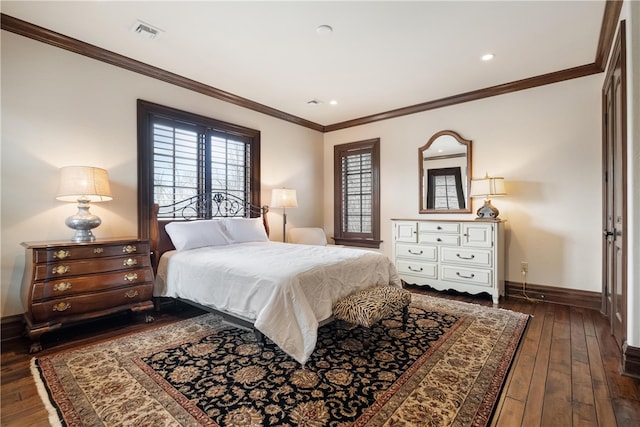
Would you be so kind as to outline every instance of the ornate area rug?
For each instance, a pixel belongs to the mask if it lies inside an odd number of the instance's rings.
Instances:
[[[53,425],[84,426],[306,426],[482,426],[488,424],[528,319],[525,314],[413,294],[408,325],[403,329],[401,316],[384,320],[372,328],[370,349],[362,349],[360,328],[345,330],[334,322],[320,328],[317,347],[308,363],[303,367],[270,343],[260,348],[251,332],[222,323],[219,317],[209,314],[97,345],[32,359],[32,371]]]

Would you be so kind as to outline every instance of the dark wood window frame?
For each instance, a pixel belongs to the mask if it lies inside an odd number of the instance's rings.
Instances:
[[[137,100],[138,142],[138,233],[140,238],[150,238],[150,223],[151,211],[154,200],[154,162],[152,126],[154,120],[165,119],[181,122],[188,126],[198,126],[238,136],[250,144],[250,172],[248,193],[250,205],[259,206],[261,198],[260,190],[261,186],[260,177],[260,132],[256,130],[168,107],[142,100]]]
[[[381,243],[380,236],[380,139],[376,138],[357,142],[336,145],[334,149],[334,243],[352,246],[374,248],[379,248]],[[347,232],[344,222],[345,196],[343,192],[343,185],[342,162],[348,155],[371,154],[371,178],[372,182],[371,201],[371,232]]]

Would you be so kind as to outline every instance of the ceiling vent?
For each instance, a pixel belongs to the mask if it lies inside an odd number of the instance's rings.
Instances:
[[[149,39],[154,39],[158,38],[163,31],[161,29],[139,20],[137,20],[132,27],[132,31],[142,37]]]

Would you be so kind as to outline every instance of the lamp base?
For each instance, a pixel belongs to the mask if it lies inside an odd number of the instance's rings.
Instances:
[[[94,242],[96,239],[91,230],[76,230],[76,231],[72,238],[71,237],[71,242],[77,243],[90,242]]]
[[[494,206],[491,203],[490,199],[485,199],[483,206],[477,210],[477,216],[476,220],[496,220],[499,214],[499,210]]]
[[[74,215],[71,216],[66,219],[65,223],[69,228],[77,230],[71,240],[71,241],[76,243],[83,242],[94,242],[96,239],[91,230],[97,227],[101,224],[101,219],[89,212],[89,203],[78,202],[78,212]]]
[[[287,221],[286,212],[286,208],[283,208],[283,233],[282,231],[283,239],[283,243],[286,243],[286,225]]]

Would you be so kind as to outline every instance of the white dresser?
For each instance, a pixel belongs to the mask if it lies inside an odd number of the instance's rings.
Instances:
[[[392,258],[402,279],[409,284],[428,285],[438,290],[453,290],[475,294],[486,292],[492,296],[493,303],[497,304],[500,295],[504,295],[504,223],[500,221],[448,220],[407,220],[393,219],[393,249]]]

